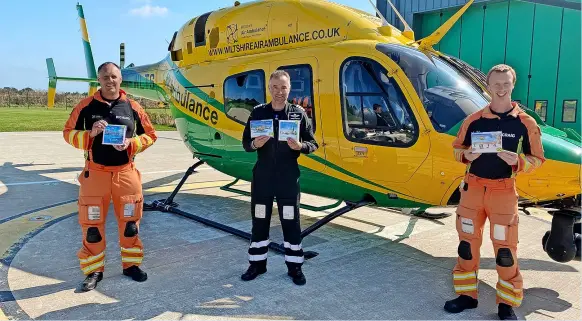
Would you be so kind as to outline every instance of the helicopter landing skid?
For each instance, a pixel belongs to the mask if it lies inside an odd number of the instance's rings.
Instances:
[[[144,203],[144,211],[156,211],[167,212],[181,216],[223,231],[251,241],[251,237],[250,233],[190,213],[180,210],[178,203],[172,201],[188,177],[194,173],[196,168],[205,162],[201,160],[190,167],[174,190],[168,198],[154,201],[150,204]],[[332,220],[355,209],[374,203],[374,201],[369,199],[364,199],[358,202],[345,201],[346,205],[338,209],[311,225],[301,232],[302,239],[331,221]],[[283,244],[270,243],[268,248],[282,254],[286,252]],[[320,254],[313,251],[305,251],[304,254],[305,259],[310,259]]]

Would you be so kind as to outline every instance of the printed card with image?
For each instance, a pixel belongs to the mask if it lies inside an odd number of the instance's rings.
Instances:
[[[271,119],[267,120],[251,120],[250,123],[251,138],[253,138],[261,136],[267,136],[274,137],[273,121],[274,120]]]
[[[288,136],[289,137],[294,139],[299,142],[299,121],[293,120],[283,120],[279,121],[279,141],[287,141]]]
[[[475,153],[497,153],[503,150],[502,145],[502,131],[497,131],[495,132],[489,132],[471,133],[471,141],[474,154]]]
[[[126,125],[107,125],[103,132],[103,138],[102,145],[123,145],[125,140],[126,129]]]

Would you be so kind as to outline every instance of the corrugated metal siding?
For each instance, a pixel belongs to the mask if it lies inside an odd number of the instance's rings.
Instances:
[[[560,0],[476,0],[477,4],[470,7],[464,15],[433,49],[458,57],[486,73],[493,65],[500,63],[508,63],[516,69],[518,79],[512,97],[540,114],[548,124],[560,128],[574,128],[579,134],[582,120],[581,75],[580,76],[581,52],[580,41],[581,19],[580,10],[556,5]],[[417,39],[427,36],[453,15],[467,0],[392,0],[414,30]],[[397,21],[397,16],[391,15],[389,21]],[[401,23],[393,23],[402,30]],[[420,4],[424,1],[424,10]]]

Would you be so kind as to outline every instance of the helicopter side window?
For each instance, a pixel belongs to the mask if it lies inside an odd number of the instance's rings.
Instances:
[[[265,85],[265,75],[263,70],[255,70],[234,75],[227,78],[224,83],[224,104],[226,113],[228,117],[242,124],[246,124],[251,112],[255,106],[265,103],[266,98]]]
[[[284,70],[290,75],[291,87],[288,99],[288,102],[303,107],[307,115],[311,122],[314,134],[316,130],[316,125],[314,117],[314,104],[313,93],[312,70],[310,65],[296,65],[294,66],[282,66],[276,69],[280,70]]]
[[[418,136],[418,126],[413,117],[411,109],[403,96],[397,83],[386,75],[386,70],[377,62],[364,58],[352,58],[343,63],[341,70],[341,85],[342,111],[345,136],[351,141],[398,147],[406,147],[412,145]]]

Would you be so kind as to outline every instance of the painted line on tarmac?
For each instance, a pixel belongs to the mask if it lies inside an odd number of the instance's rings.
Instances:
[[[54,180],[40,181],[26,182],[10,183],[4,184],[0,182],[0,186],[7,186],[5,187],[13,186],[32,185],[43,184],[47,184],[67,182],[73,182],[78,180],[74,178],[72,179]],[[140,173],[143,175],[154,174],[166,173],[185,172],[184,170],[165,170],[167,171],[162,171],[144,172]],[[216,170],[213,168],[201,168],[196,170],[197,171],[205,171]]]
[[[14,258],[27,242],[35,236],[49,227],[61,221],[75,216],[78,212],[77,199],[73,199],[36,209],[24,212],[4,219],[0,221],[0,234],[2,237],[0,240],[0,284],[7,284],[7,273]],[[27,319],[31,319],[18,305],[10,290],[8,291],[0,291],[0,302],[3,306],[4,311],[11,312],[7,314],[18,318]],[[184,184],[182,188],[189,189],[202,189],[206,188],[219,187],[231,182],[230,180],[224,180],[220,181],[212,181]],[[157,187],[144,190],[144,196],[149,196],[161,193],[170,192],[175,189],[175,185],[167,185],[165,186]],[[6,315],[0,308],[0,321],[8,320]],[[234,185],[237,186],[243,186],[249,184],[241,182]]]
[[[18,214],[2,219],[0,219],[0,224],[2,224],[6,222],[17,218],[25,215],[37,212],[43,210],[70,203],[77,201],[77,199],[73,199],[69,200],[57,203],[39,208],[31,210]]]

